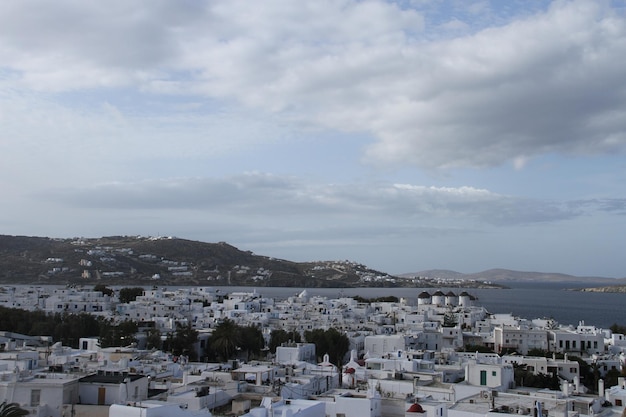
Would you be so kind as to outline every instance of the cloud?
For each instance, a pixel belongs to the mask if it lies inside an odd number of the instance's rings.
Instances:
[[[546,153],[593,154],[623,151],[626,140],[626,88],[622,82],[626,61],[614,58],[626,55],[626,22],[623,15],[594,2],[554,1],[548,10],[495,26],[476,28],[454,38],[433,36],[432,30],[448,31],[445,26],[428,26],[425,13],[418,9],[401,8],[394,3],[341,1],[295,2],[277,0],[264,2],[231,1],[170,3],[163,1],[145,3],[109,2],[105,5],[69,1],[48,2],[28,1],[3,3],[0,7],[0,56],[5,75],[16,85],[36,91],[60,92],[104,88],[130,88],[157,97],[171,94],[223,100],[222,105],[238,103],[259,114],[272,115],[287,122],[343,132],[362,132],[377,140],[365,149],[365,159],[373,164],[390,165],[404,164],[428,168],[482,167],[522,161]]]
[[[0,183],[21,181],[22,187],[37,189],[50,187],[69,182],[78,186],[96,181],[165,176],[179,174],[184,167],[198,160],[218,159],[242,150],[249,150],[260,144],[274,143],[286,140],[290,133],[270,118],[225,108],[217,112],[207,106],[183,100],[155,105],[142,99],[135,109],[98,98],[82,98],[89,103],[80,103],[76,107],[64,105],[45,95],[3,88],[0,83]]]
[[[270,174],[253,172],[248,174],[222,178],[181,178],[124,183],[109,183],[80,188],[56,188],[39,197],[52,200],[67,206],[92,209],[131,210],[154,212],[161,210],[173,210],[209,212],[214,215],[234,218],[247,216],[251,222],[263,218],[278,218],[281,223],[305,224],[308,220],[325,224],[360,227],[364,224],[374,224],[394,231],[400,223],[411,227],[427,227],[446,222],[454,229],[455,222],[468,221],[474,224],[505,226],[561,221],[573,218],[594,209],[597,204],[590,206],[588,202],[566,203],[528,199],[503,195],[471,187],[430,187],[405,184],[312,184],[295,177],[282,177]]]

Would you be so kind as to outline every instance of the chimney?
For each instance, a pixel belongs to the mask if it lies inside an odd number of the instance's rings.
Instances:
[[[605,395],[605,390],[604,381],[601,377],[598,381],[598,393],[600,398],[604,403]]]

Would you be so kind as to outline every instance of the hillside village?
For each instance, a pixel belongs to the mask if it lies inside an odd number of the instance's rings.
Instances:
[[[36,336],[0,331],[0,400],[17,404],[34,416],[149,416],[207,416],[211,415],[345,417],[419,416],[423,417],[588,416],[621,416],[626,402],[626,380],[623,373],[626,336],[592,326],[559,324],[552,320],[519,318],[506,314],[490,314],[467,292],[420,291],[395,301],[357,300],[353,298],[310,297],[306,290],[282,300],[269,298],[255,291],[224,294],[214,287],[188,287],[171,290],[152,286],[127,304],[120,302],[119,292],[108,293],[84,287],[53,287],[20,286],[0,288],[0,305],[6,308],[69,314],[88,313],[120,324],[129,320],[140,323],[131,343],[103,348],[98,337],[83,336],[75,346],[66,346],[44,334]],[[340,360],[333,362],[328,352],[318,352],[314,343],[287,341],[259,359],[250,360],[242,353],[224,362],[191,361],[205,356],[211,334],[225,322],[258,327],[268,347],[274,331],[281,330],[300,335],[315,329],[335,329],[349,340],[349,349]],[[149,329],[157,329],[163,341],[183,325],[198,331],[185,356],[148,347]],[[543,378],[553,386],[538,386],[529,382]],[[543,356],[531,356],[539,352],[550,352]]]
[[[347,260],[295,262],[255,254],[250,251],[243,251],[225,242],[211,243],[193,241],[167,236],[113,236],[97,238],[82,238],[54,239],[50,238],[0,235],[0,284],[81,285],[104,283],[108,285],[161,285],[213,286],[298,287],[303,288],[324,287],[338,288],[347,287],[416,287],[424,288],[445,285],[451,287],[461,286],[468,287],[497,288],[503,287],[480,279],[443,278],[412,276],[395,276],[369,268],[361,263]]]

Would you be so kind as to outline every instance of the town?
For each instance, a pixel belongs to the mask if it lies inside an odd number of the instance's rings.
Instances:
[[[304,290],[282,300],[266,297],[256,291],[224,293],[216,287],[136,288],[25,286],[0,286],[0,306],[5,309],[63,316],[89,315],[119,331],[109,338],[86,334],[68,344],[52,338],[52,328],[40,335],[24,334],[6,329],[0,332],[0,399],[4,407],[13,406],[39,417],[198,416],[221,415],[315,417],[374,417],[397,416],[446,417],[504,417],[508,415],[540,417],[623,416],[626,400],[626,375],[624,371],[626,340],[624,334],[586,324],[562,324],[549,319],[515,317],[510,314],[488,313],[468,291],[406,289],[406,298],[369,300],[349,297],[330,298],[310,295]],[[237,342],[228,338],[238,329],[252,329]],[[250,347],[257,334],[259,338],[256,351]]]

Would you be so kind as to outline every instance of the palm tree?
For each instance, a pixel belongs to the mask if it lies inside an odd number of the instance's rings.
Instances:
[[[210,338],[210,346],[222,360],[229,360],[234,354],[241,341],[241,334],[239,330],[239,327],[236,323],[229,319],[225,319],[214,330]]]
[[[0,417],[20,417],[28,415],[29,411],[23,409],[16,403],[8,403],[5,399],[0,405]]]

